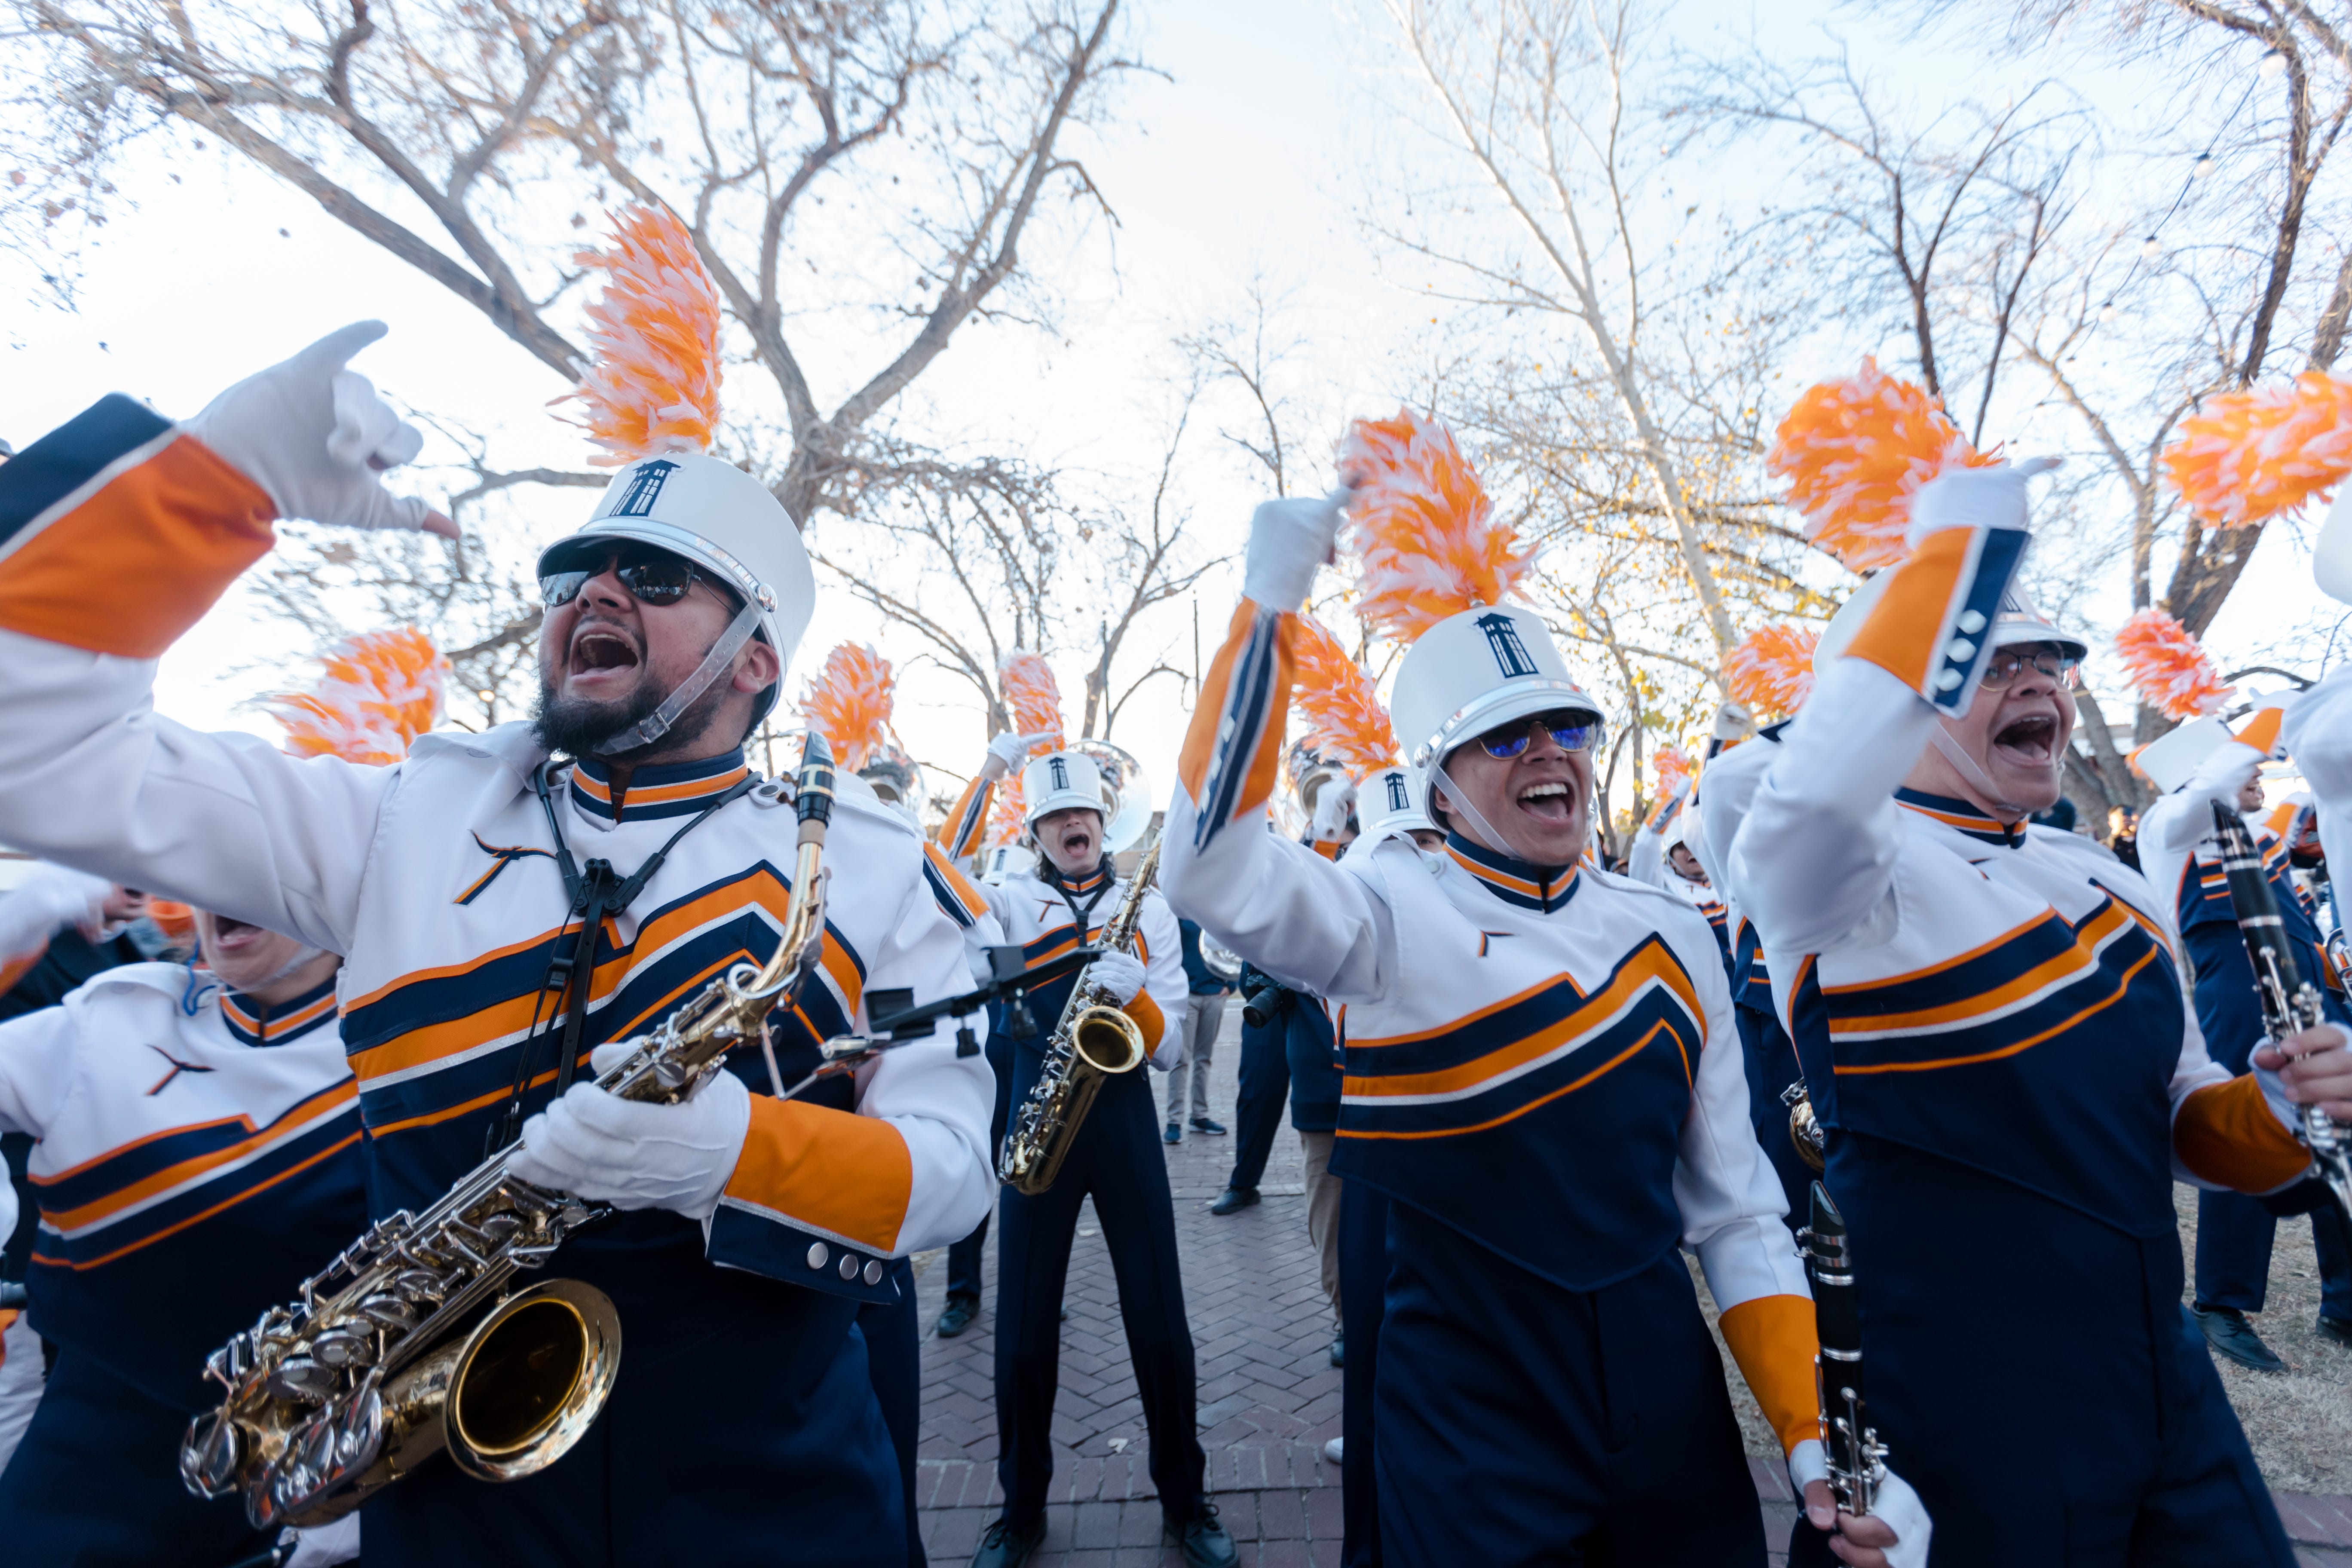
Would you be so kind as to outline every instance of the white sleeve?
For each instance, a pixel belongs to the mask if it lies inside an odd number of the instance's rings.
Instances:
[[[1696,852],[1710,880],[1730,904],[1738,902],[1738,889],[1730,870],[1730,852],[1769,767],[1778,753],[1778,741],[1759,735],[1718,753],[1708,762],[1698,795],[1702,840]]]
[[[27,1134],[37,1139],[46,1136],[72,1087],[79,1029],[73,1008],[63,1005],[40,1009],[0,1023],[0,1131]],[[0,1226],[0,1239],[4,1239],[13,1226]]]
[[[1189,1001],[1189,984],[1182,963],[1181,930],[1163,893],[1146,896],[1139,930],[1148,952],[1145,991],[1161,1016],[1161,1033],[1148,1059],[1151,1068],[1171,1072],[1183,1061],[1185,1043],[1184,1019]]]
[[[0,630],[0,816],[13,845],[114,882],[193,902],[337,952],[348,951],[364,865],[381,811],[402,769],[287,756],[256,735],[200,732],[156,715],[150,696],[155,661],[93,653]]]
[[[2310,688],[2287,703],[2280,740],[2313,790],[2323,847],[2352,845],[2352,668],[2345,668]],[[2347,865],[2352,865],[2352,851],[2347,851]]]
[[[37,867],[22,884],[0,898],[0,963],[38,951],[58,930],[96,917],[113,885],[109,881],[59,866],[44,865]]]
[[[1787,731],[1729,850],[1731,883],[1743,909],[1769,936],[1776,952],[1822,952],[1861,930],[1867,921],[1893,921],[1893,872],[1904,830],[1892,795],[1917,760],[1937,721],[1934,710],[1899,679],[1874,665],[1848,657],[1825,673]]]
[[[1694,1078],[1691,1110],[1683,1125],[1673,1185],[1684,1225],[1684,1240],[1696,1252],[1719,1309],[1726,1310],[1749,1300],[1776,1295],[1810,1296],[1810,1289],[1784,1215],[1787,1203],[1779,1180],[1759,1143],[1748,1110],[1748,1085],[1727,982],[1709,937],[1706,960],[1692,970],[1706,1010],[1708,1037]]]
[[[1256,807],[1196,848],[1192,840],[1198,820],[1191,798],[1180,784],[1168,816],[1169,845],[1161,872],[1171,906],[1257,968],[1289,986],[1341,1003],[1378,1000],[1393,961],[1392,924],[1386,906],[1365,877],[1265,830],[1264,806]]]
[[[1631,879],[1664,889],[1666,886],[1664,866],[1664,844],[1663,825],[1645,821],[1635,834],[1629,847],[1626,873]]]

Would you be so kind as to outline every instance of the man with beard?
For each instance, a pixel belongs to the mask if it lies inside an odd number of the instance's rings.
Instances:
[[[2341,1028],[2317,1028],[2255,1058],[2259,1071],[2235,1080],[2210,1061],[2184,996],[2168,911],[2141,878],[2076,836],[2026,825],[2058,795],[2082,644],[2053,627],[2010,588],[2027,542],[2026,467],[1947,473],[1916,497],[1907,560],[1862,589],[1822,641],[1842,646],[1777,748],[1728,856],[1731,891],[1763,937],[1777,999],[1827,1138],[1827,1184],[1848,1223],[1861,1313],[1872,1424],[1934,1517],[1936,1559],[1977,1563],[2063,1561],[2078,1568],[2294,1563],[2276,1514],[2204,1347],[2179,1305],[2184,1281],[2171,1183],[2270,1192],[2299,1179],[2308,1166],[2291,1101],[2352,1095]],[[1814,1510],[1845,1563],[1882,1562],[1864,1521]],[[2020,1432],[2057,1432],[2066,1458],[2020,1486]]]
[[[621,466],[587,526],[542,553],[541,697],[537,722],[421,738],[397,766],[287,758],[255,737],[196,733],[152,711],[152,660],[270,545],[272,518],[452,531],[448,521],[381,489],[379,471],[415,456],[419,441],[343,363],[383,329],[361,323],[230,389],[185,426],[109,397],[0,469],[0,811],[29,849],[343,952],[341,1019],[369,1138],[373,1212],[422,1209],[490,1152],[520,1140],[513,1173],[618,1211],[566,1245],[556,1267],[613,1298],[628,1345],[604,1414],[545,1469],[499,1487],[429,1463],[364,1505],[369,1552],[391,1562],[669,1563],[687,1541],[699,1563],[904,1563],[901,1485],[855,1318],[894,1292],[892,1260],[968,1231],[988,1195],[986,1070],[942,1029],[791,1100],[825,1038],[866,1026],[869,994],[901,991],[917,1004],[969,987],[961,937],[927,885],[920,838],[893,812],[844,799],[832,816],[823,960],[767,1032],[678,1105],[621,1101],[591,1082],[619,1048],[737,963],[768,959],[792,898],[793,795],[750,774],[740,744],[769,707],[813,609],[814,578],[792,521],[751,475],[696,451],[665,448]]]
[[[1149,1437],[1150,1467],[1167,1530],[1190,1568],[1232,1568],[1239,1554],[1206,1496],[1205,1459],[1196,1431],[1196,1372],[1153,1090],[1139,1069],[1107,1076],[1050,1189],[1034,1195],[1003,1188],[994,1376],[1000,1433],[999,1479],[1004,1511],[986,1529],[972,1568],[1019,1568],[1042,1544],[1053,1465],[1053,1410],[1058,1384],[1061,1309],[1076,1220],[1091,1196],[1117,1279],[1120,1310]],[[1117,873],[1102,839],[1110,795],[1094,761],[1078,752],[1055,752],[1029,762],[1022,773],[1026,834],[1039,855],[1036,868],[985,888],[1007,941],[1022,944],[1032,967],[1094,938],[1124,901],[1129,886]],[[1183,1048],[1176,1026],[1187,995],[1177,922],[1156,889],[1146,892],[1132,952],[1107,951],[1082,973],[1087,984],[1102,988],[1138,1026],[1153,1068],[1171,1069]],[[1036,1032],[1013,1037],[1009,1096],[1014,1123],[1045,1068],[1049,1037],[1080,977],[1068,977],[1028,993]]]

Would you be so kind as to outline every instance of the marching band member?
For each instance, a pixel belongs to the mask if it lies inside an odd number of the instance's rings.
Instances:
[[[280,1300],[366,1225],[357,1091],[336,1025],[336,954],[224,916],[199,915],[203,967],[148,962],[110,968],[53,1007],[0,1023],[0,1127],[37,1137],[33,1173],[42,1219],[29,1277],[31,1324],[57,1355],[29,1426],[0,1479],[0,1533],[12,1565],[229,1563],[268,1550],[277,1532],[257,1532],[238,1503],[199,1501],[180,1484],[177,1451],[191,1417],[210,1405],[204,1361],[220,1342]],[[356,1519],[320,1532],[352,1542]]]
[[[995,1378],[1003,1511],[985,1531],[973,1568],[1018,1568],[1041,1544],[1053,1465],[1052,1415],[1058,1382],[1061,1307],[1079,1208],[1091,1195],[1113,1266],[1165,1527],[1191,1568],[1231,1568],[1239,1554],[1206,1495],[1206,1460],[1196,1433],[1196,1373],[1153,1091],[1138,1071],[1107,1077],[1050,1189],[1035,1195],[1002,1188]],[[1109,790],[1092,757],[1058,750],[1027,763],[1021,780],[1026,836],[1039,855],[1035,869],[985,889],[1008,940],[1022,945],[1032,966],[1088,941],[1121,905],[1128,889],[1103,845]],[[1186,995],[1176,921],[1156,889],[1145,893],[1135,952],[1106,952],[1083,972],[1087,983],[1108,991],[1139,1028],[1153,1068],[1167,1071],[1182,1049],[1173,1027]],[[1016,1113],[1038,1081],[1051,1032],[1079,977],[1073,975],[1034,989],[1027,997],[1036,1030],[1013,1040],[1010,1102]]]
[[[1542,622],[1496,603],[1525,563],[1495,569],[1509,544],[1441,429],[1408,416],[1359,432],[1351,451],[1368,580],[1380,560],[1412,562],[1413,580],[1462,584],[1444,610],[1419,594],[1391,707],[1400,742],[1431,768],[1423,810],[1449,832],[1440,868],[1395,835],[1336,865],[1263,831],[1290,689],[1297,608],[1333,546],[1339,500],[1266,502],[1252,521],[1242,603],[1196,709],[1167,830],[1166,879],[1176,907],[1255,963],[1346,1008],[1347,1075],[1335,1163],[1346,1182],[1389,1196],[1389,1272],[1374,1397],[1380,1526],[1386,1558],[1403,1563],[1585,1562],[1722,1565],[1765,1561],[1761,1525],[1720,1367],[1678,1248],[1693,1247],[1722,1309],[1722,1330],[1810,1496],[1825,1497],[1813,1394],[1811,1307],[1774,1183],[1748,1129],[1724,973],[1704,921],[1681,900],[1584,865],[1598,711],[1570,679]],[[1401,521],[1392,496],[1444,497],[1444,528]],[[1426,540],[1438,531],[1484,552],[1467,564]]]
[[[2142,868],[2158,897],[2169,902],[2193,972],[2196,1014],[2210,1058],[2234,1076],[2250,1071],[2253,1051],[2267,1042],[2258,994],[2213,836],[2213,805],[2249,816],[2264,804],[2259,769],[2280,727],[2283,712],[2274,707],[2260,709],[2236,738],[2214,717],[2186,723],[2140,750],[2135,761],[2165,793],[2143,812],[2138,838]],[[2278,1215],[2310,1212],[2322,1290],[2316,1330],[2324,1337],[2352,1344],[2352,1260],[2334,1202],[2324,1183],[2314,1180],[2263,1201],[2234,1192],[2206,1190],[2199,1192],[2192,1314],[2215,1352],[2257,1371],[2281,1371],[2285,1367],[2244,1316],[2263,1310]],[[2304,973],[2318,982],[2326,1016],[2336,1024],[2352,1024],[2320,931],[2289,872],[2289,845],[2250,820]]]
[[[790,794],[751,776],[740,745],[771,705],[812,610],[814,580],[793,523],[758,480],[706,454],[715,378],[637,363],[598,374],[583,392],[593,426],[625,458],[586,526],[542,552],[541,694],[537,721],[423,741],[395,767],[284,758],[241,736],[196,733],[152,711],[152,659],[270,544],[273,517],[406,528],[447,521],[381,489],[379,470],[415,456],[419,440],[343,363],[383,330],[364,322],[235,386],[184,426],[122,398],[106,399],[0,469],[0,808],[18,839],[66,863],[168,891],[200,889],[222,911],[348,955],[338,992],[370,1152],[373,1212],[429,1205],[488,1152],[520,1137],[514,1173],[623,1212],[565,1247],[561,1267],[614,1300],[630,1347],[604,1414],[548,1468],[496,1488],[430,1464],[364,1504],[369,1549],[395,1563],[670,1562],[686,1517],[701,1563],[772,1562],[781,1532],[801,1563],[895,1563],[904,1559],[904,1502],[855,1317],[888,1290],[891,1260],[968,1231],[987,1199],[985,1068],[940,1031],[790,1101],[774,1093],[814,1068],[818,1042],[864,1024],[869,992],[907,990],[917,1004],[966,987],[961,939],[927,887],[920,840],[897,815],[844,799],[832,818],[824,963],[771,1027],[776,1069],[753,1047],[680,1104],[623,1101],[593,1087],[596,1049],[648,1028],[734,963],[769,956],[789,897]],[[674,217],[625,213],[599,337],[616,354],[661,310],[689,314],[708,367],[716,362],[717,304]],[[629,279],[651,277],[701,301],[633,298]]]
[[[2265,1072],[2233,1080],[2210,1062],[2184,1000],[2167,910],[2143,880],[2089,843],[2024,821],[2056,797],[2074,709],[2067,694],[2083,648],[2008,591],[2026,542],[2025,467],[1950,471],[1920,490],[1911,509],[1908,559],[1862,589],[1822,640],[1843,644],[1775,752],[1729,855],[1733,890],[1768,947],[1776,996],[1828,1139],[1828,1185],[1847,1220],[1868,1352],[1870,1420],[1934,1516],[1937,1558],[1971,1563],[2045,1561],[2062,1541],[2070,1564],[2290,1563],[2289,1546],[2212,1365],[2178,1305],[2183,1282],[2171,1180],[2260,1192],[2288,1185],[2308,1167],[2284,1098],[2352,1094],[2340,1029],[2315,1030],[2290,1044],[2308,1076],[2284,1084]],[[2042,1485],[2019,1487],[2011,1463],[2019,1421],[2063,1420],[2070,1460]],[[1837,1516],[1844,1561],[1876,1563],[1885,1521]],[[2034,1309],[2029,1333],[1988,1332],[2023,1306]]]

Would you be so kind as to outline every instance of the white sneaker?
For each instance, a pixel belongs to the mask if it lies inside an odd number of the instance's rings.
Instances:
[[[1335,1437],[1327,1441],[1323,1447],[1323,1455],[1327,1461],[1335,1465],[1342,1464],[1344,1437]]]

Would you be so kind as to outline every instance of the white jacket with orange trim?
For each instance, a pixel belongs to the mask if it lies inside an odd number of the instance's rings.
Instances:
[[[1174,908],[1267,973],[1339,1006],[1347,1064],[1333,1170],[1436,1215],[1508,1262],[1573,1290],[1599,1289],[1688,1246],[1700,1258],[1735,1357],[1787,1450],[1798,1484],[1819,1476],[1812,1308],[1779,1183],[1756,1140],[1724,965],[1705,918],[1683,899],[1586,865],[1544,873],[1455,840],[1439,855],[1392,837],[1332,862],[1265,829],[1293,678],[1296,618],[1244,600],[1196,708],[1166,829],[1162,879]]]
[[[2172,912],[2140,877],[2090,840],[2053,829],[1993,820],[1965,802],[1902,788],[1945,707],[1963,708],[1982,668],[1972,630],[1990,619],[2024,551],[2022,529],[1977,527],[1931,534],[1896,574],[1867,621],[1782,735],[1730,847],[1730,891],[1761,934],[1780,1018],[1797,1043],[1816,1113],[1823,1121],[1986,1170],[2136,1236],[2170,1233],[2170,1178],[2262,1193],[2300,1178],[2309,1160],[2253,1075],[2236,1080],[2210,1061],[2182,990]]]
[[[1021,945],[1031,968],[1073,948],[1097,933],[1126,898],[1129,884],[1126,879],[1110,875],[1107,888],[1095,879],[1074,879],[1067,888],[1083,910],[1093,898],[1083,934],[1063,892],[1030,873],[981,888],[1007,942]],[[1138,955],[1145,964],[1145,988],[1123,1009],[1140,1027],[1153,1069],[1171,1071],[1183,1059],[1183,1032],[1180,1024],[1189,997],[1178,923],[1160,889],[1146,889],[1138,927]],[[1068,981],[1040,989],[1036,996],[1039,1034],[1029,1043],[1041,1048],[1069,991]]]
[[[0,812],[15,840],[64,864],[182,898],[349,956],[341,979],[345,1034],[373,1148],[377,1211],[420,1206],[481,1158],[520,1076],[536,1110],[552,1079],[556,1042],[546,1037],[549,964],[571,945],[566,899],[531,775],[543,758],[524,725],[423,739],[391,768],[287,757],[253,735],[198,733],[152,709],[152,660],[271,541],[268,497],[199,442],[128,399],[109,398],[0,467]],[[994,1190],[986,1142],[993,1089],[983,1060],[961,1058],[946,1029],[882,1054],[833,1105],[754,1095],[749,1136],[707,1237],[712,1261],[865,1300],[894,1293],[879,1260],[955,1239],[984,1215]],[[731,963],[772,952],[786,903],[794,832],[789,802],[766,789],[731,801],[685,837],[600,944],[583,1047],[647,1028]],[[831,828],[825,962],[776,1035],[787,1085],[814,1064],[818,1041],[865,1025],[868,993],[903,989],[919,1004],[970,986],[959,931],[933,895],[920,837],[894,812],[842,800]],[[619,806],[593,763],[559,777],[554,809],[575,854],[631,874],[691,816],[744,773],[740,755],[639,772]],[[767,1089],[761,1063],[736,1068]]]

